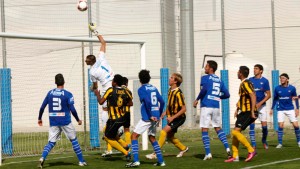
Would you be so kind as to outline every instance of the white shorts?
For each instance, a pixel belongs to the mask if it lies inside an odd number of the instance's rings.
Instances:
[[[103,97],[103,96],[107,90],[108,88],[112,87],[112,81],[108,81],[106,84],[102,85],[101,97]],[[107,108],[107,101],[106,101],[102,104],[102,108]]]
[[[143,134],[148,128],[148,135],[155,136],[156,134],[156,128],[158,123],[153,121],[146,122],[141,119],[140,120],[135,127],[136,128],[132,131],[140,135]]]
[[[292,124],[292,122],[296,122],[298,121],[295,115],[295,110],[285,110],[281,111],[278,111],[277,114],[278,122],[284,122],[285,120],[284,114],[285,115],[289,118],[289,119]]]
[[[258,119],[262,122],[267,122],[267,117],[268,113],[267,112],[266,105],[261,106],[258,110],[259,114],[258,115]]]
[[[65,133],[66,137],[70,140],[72,140],[76,138],[76,132],[74,127],[71,122],[70,124],[63,126],[51,126],[49,129],[49,136],[48,141],[53,142],[57,142],[55,141],[60,140],[62,130]]]
[[[213,127],[221,127],[221,118],[220,109],[218,108],[213,108],[203,107],[201,108],[200,121],[200,128],[209,128],[210,122],[211,122]]]

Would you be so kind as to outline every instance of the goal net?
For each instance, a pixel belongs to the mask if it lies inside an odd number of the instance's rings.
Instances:
[[[45,144],[48,142],[48,131],[49,127],[48,110],[46,107],[43,117],[43,126],[41,127],[37,124],[39,109],[48,91],[56,87],[54,80],[54,76],[58,73],[63,73],[65,80],[65,89],[73,93],[75,101],[75,105],[80,119],[85,120],[84,124],[80,126],[77,125],[76,120],[72,117],[73,123],[77,131],[77,136],[82,149],[90,149],[90,125],[89,121],[90,117],[89,103],[88,68],[84,62],[86,55],[90,54],[89,42],[84,37],[81,42],[77,37],[77,41],[51,40],[5,38],[6,49],[6,55],[1,53],[0,58],[3,63],[0,68],[3,70],[9,70],[11,77],[11,87],[3,85],[6,82],[1,81],[1,93],[2,129],[1,133],[2,139],[2,157],[6,158],[18,156],[36,155],[41,153]],[[133,90],[133,79],[137,79],[137,75],[142,66],[143,66],[141,56],[144,56],[143,47],[143,42],[137,42],[121,40],[113,41],[107,40],[106,57],[115,74],[120,74],[129,78],[129,89]],[[67,151],[72,151],[72,146],[62,133],[62,139],[58,141],[51,153],[59,153]],[[93,55],[98,55],[100,47],[100,43],[92,43]],[[99,115],[97,120],[100,122],[100,132],[103,125],[99,119],[101,119],[102,108],[98,106]],[[3,98],[10,95],[11,99],[11,108],[8,100],[3,104]],[[3,46],[1,43],[0,47],[2,51]],[[97,40],[96,36],[92,39]],[[7,68],[3,67],[5,64]]]

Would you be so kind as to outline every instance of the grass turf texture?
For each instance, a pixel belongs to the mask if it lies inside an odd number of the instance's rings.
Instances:
[[[211,141],[211,151],[214,159],[207,161],[203,161],[205,153],[201,138],[201,134],[200,130],[180,130],[177,136],[182,142],[190,148],[188,152],[181,158],[175,158],[179,151],[179,150],[171,144],[167,143],[162,149],[166,166],[163,168],[177,169],[186,168],[190,169],[207,168],[226,168],[230,169],[237,168],[242,168],[256,166],[255,168],[287,168],[291,169],[295,168],[299,168],[300,160],[300,149],[295,140],[294,130],[289,129],[285,129],[285,134],[283,140],[283,149],[276,149],[277,141],[277,136],[271,131],[268,138],[269,148],[268,150],[263,149],[261,142],[261,133],[257,132],[257,149],[258,155],[250,162],[246,163],[244,161],[247,155],[247,151],[241,144],[239,150],[240,162],[230,163],[224,163],[224,161],[227,157],[225,150],[221,142],[217,138],[217,136],[213,130],[210,131]],[[88,169],[103,168],[113,169],[116,168],[125,168],[126,161],[122,154],[115,154],[110,158],[102,158],[101,155],[103,149],[96,151],[90,151],[84,152],[85,159],[89,165],[84,167]],[[44,165],[44,168],[62,169],[81,168],[78,164],[78,161],[75,154],[71,151],[68,151],[63,153],[51,154],[48,157]],[[0,168],[7,169],[15,168],[22,169],[36,168],[38,162],[39,156],[35,156],[31,157],[26,157],[8,158],[3,161],[3,164]],[[145,151],[140,151],[140,155],[141,169],[158,168],[152,165],[157,161],[145,159],[145,155],[152,152],[152,147],[149,143],[149,150]],[[231,140],[229,137],[228,141],[231,145]],[[248,135],[248,131],[243,133]],[[47,140],[44,140],[44,144],[46,144]],[[100,145],[104,145],[103,141]],[[284,162],[284,160],[292,160],[288,161]],[[283,162],[275,163],[279,161]]]

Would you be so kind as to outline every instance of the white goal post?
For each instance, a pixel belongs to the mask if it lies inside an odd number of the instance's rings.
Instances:
[[[94,37],[93,38],[83,37],[75,37],[57,36],[53,36],[37,34],[22,34],[16,33],[0,32],[0,36],[1,38],[14,39],[37,40],[56,41],[82,42],[92,42],[99,43],[98,39]],[[140,69],[145,69],[146,67],[146,62],[145,45],[145,41],[140,40],[116,39],[106,39],[104,40],[108,43],[119,44],[135,44],[140,45]],[[148,141],[147,134],[143,134],[143,145],[142,149],[144,150],[148,149]],[[0,131],[0,166],[2,163],[2,135],[2,131]],[[6,56],[3,53],[3,68],[6,68],[6,63],[4,65],[4,62],[6,62]],[[2,117],[2,113],[0,113],[0,127],[1,129],[2,120],[1,122]],[[2,48],[3,51],[6,48]],[[0,94],[0,99],[1,97],[1,92]]]

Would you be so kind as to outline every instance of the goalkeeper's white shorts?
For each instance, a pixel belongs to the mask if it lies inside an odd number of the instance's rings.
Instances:
[[[71,122],[70,124],[63,126],[51,126],[49,129],[49,136],[48,141],[53,142],[57,142],[55,141],[60,140],[61,136],[61,132],[63,131],[68,139],[71,140],[75,139],[76,137],[76,132],[74,127]]]

